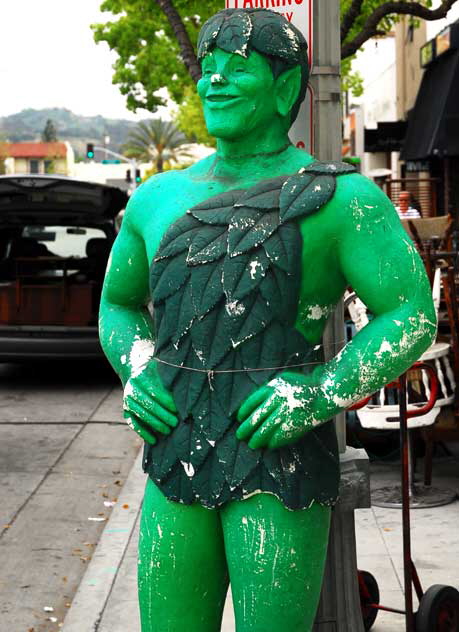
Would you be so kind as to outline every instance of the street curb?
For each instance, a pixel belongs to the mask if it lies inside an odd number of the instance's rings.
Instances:
[[[139,453],[123,486],[121,493],[102,534],[91,560],[79,586],[63,624],[62,632],[97,632],[106,605],[113,587],[140,511],[143,498],[145,482],[145,475],[142,470],[143,449]]]

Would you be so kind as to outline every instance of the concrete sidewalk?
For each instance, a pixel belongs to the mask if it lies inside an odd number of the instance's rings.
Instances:
[[[64,622],[63,632],[140,632],[136,587],[138,526],[145,479],[141,471],[141,455],[139,455],[120,496]],[[401,510],[374,508],[356,511],[356,531],[359,568],[370,571],[377,579],[381,593],[381,604],[403,609],[403,578]],[[413,555],[424,590],[434,584],[446,584],[459,588],[459,501],[446,506],[412,512],[412,543]],[[459,489],[459,458],[434,462],[434,485]],[[398,483],[399,466],[395,464],[372,465],[372,489],[385,485]],[[402,632],[405,628],[403,616],[380,612],[372,632]],[[235,632],[230,595],[225,608],[222,632]]]

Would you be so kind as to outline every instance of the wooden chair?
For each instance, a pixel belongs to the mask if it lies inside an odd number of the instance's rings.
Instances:
[[[451,216],[447,215],[433,218],[424,218],[402,219],[402,224],[408,234],[414,241],[420,254],[423,259],[429,279],[432,285],[436,267],[438,267],[437,259],[436,255],[440,252],[447,252],[451,251],[451,244],[453,225]]]
[[[452,369],[449,358],[451,349],[449,342],[441,341],[435,341],[419,359],[420,362],[430,365],[435,371],[439,384],[439,391],[436,403],[432,410],[427,414],[410,421],[410,429],[419,429],[426,445],[426,451],[424,469],[424,479],[425,485],[431,486],[433,450],[434,444],[437,439],[436,425],[437,419],[445,408],[454,403],[457,397],[456,392],[457,372]],[[370,402],[365,406],[357,410],[357,415],[363,428],[383,430],[394,430],[397,426],[386,420],[396,415],[397,404],[393,400],[393,394],[389,388],[385,387],[375,394]],[[428,400],[430,396],[430,387],[426,374],[410,370],[408,374],[409,390],[408,407],[418,407],[420,401]],[[358,332],[362,325],[362,310],[366,309],[364,304],[354,295],[347,293],[345,304]],[[442,270],[437,266],[433,277],[432,288],[432,296],[437,314],[440,308],[441,296],[442,280]],[[459,327],[456,332],[459,338]],[[443,440],[450,440],[446,436]],[[459,311],[457,315],[459,323]]]

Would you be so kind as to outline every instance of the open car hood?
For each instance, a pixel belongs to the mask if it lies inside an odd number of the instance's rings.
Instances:
[[[62,176],[49,175],[12,175],[10,176],[0,176],[0,223],[28,223],[48,221],[68,222],[77,221],[97,222],[112,219],[126,206],[129,198],[125,192],[117,188],[96,183],[80,181]]]

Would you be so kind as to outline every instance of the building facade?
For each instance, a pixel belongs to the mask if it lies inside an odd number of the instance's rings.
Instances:
[[[4,144],[3,151],[6,174],[44,174],[51,173],[63,175],[69,175],[72,173],[74,164],[74,153],[71,145],[67,142],[19,142]]]
[[[393,37],[378,38],[367,43],[352,66],[364,77],[364,95],[358,99],[352,99],[344,126],[346,143],[361,159],[363,173],[378,181],[396,205],[401,190],[410,191],[424,217],[449,213],[456,217],[459,213],[459,5],[455,5],[444,20],[429,22],[414,19],[410,16],[401,16],[394,30]],[[440,3],[436,0],[433,4],[433,9]]]

